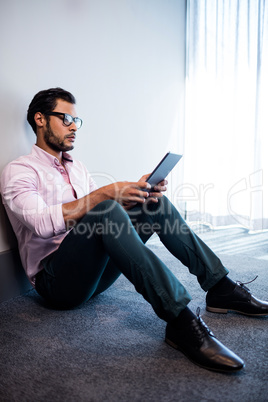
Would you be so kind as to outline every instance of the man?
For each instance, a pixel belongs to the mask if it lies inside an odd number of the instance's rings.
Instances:
[[[30,155],[21,157],[11,163],[4,169],[1,179],[1,189],[4,205],[18,239],[21,259],[27,275],[33,286],[53,307],[71,308],[84,302],[108,288],[122,273],[132,282],[136,289],[151,305],[158,317],[166,321],[166,342],[183,353],[196,364],[208,369],[226,372],[234,372],[244,368],[244,361],[218,341],[199,316],[194,314],[187,306],[191,298],[187,291],[165,265],[145,244],[153,233],[157,232],[164,245],[196,276],[203,290],[207,292],[207,309],[212,312],[225,312],[232,310],[245,314],[258,316],[268,314],[268,303],[256,299],[243,284],[234,282],[227,276],[228,272],[216,255],[191,231],[176,209],[162,193],[166,190],[166,180],[153,188],[146,182],[147,174],[137,182],[119,182],[98,188],[82,163],[73,159],[67,152],[73,149],[77,130],[82,126],[82,120],[76,116],[75,99],[72,94],[60,88],[54,88],[37,93],[29,106],[27,118],[38,138]],[[170,233],[175,223],[177,229],[175,233]]]

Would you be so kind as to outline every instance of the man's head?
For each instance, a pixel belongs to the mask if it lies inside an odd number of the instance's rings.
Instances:
[[[34,132],[37,133],[36,121],[35,120],[35,115],[39,112],[46,116],[47,116],[55,109],[57,105],[57,101],[60,99],[65,101],[71,104],[75,104],[76,102],[75,98],[70,92],[66,91],[61,88],[53,88],[41,91],[36,94],[32,100],[29,106],[27,114],[27,120],[31,126]]]
[[[82,126],[82,120],[76,116],[75,99],[71,93],[59,88],[47,89],[36,94],[29,106],[27,117],[28,122],[32,127],[37,136],[36,146],[37,145],[46,151],[60,158],[62,152],[66,152],[73,149],[76,136],[76,131]]]

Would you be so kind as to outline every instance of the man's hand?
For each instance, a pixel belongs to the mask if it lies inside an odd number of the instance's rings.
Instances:
[[[117,182],[104,187],[106,193],[109,199],[113,199],[125,206],[131,205],[135,205],[138,203],[142,204],[148,199],[150,192],[151,187],[149,183],[145,182],[143,179],[138,182]]]
[[[141,178],[136,184],[140,185],[141,188],[144,188],[144,183],[146,183],[148,187],[148,184],[149,186],[148,195],[145,200],[146,203],[153,202],[153,203],[157,203],[158,202],[158,198],[160,198],[163,196],[162,192],[166,191],[168,182],[167,180],[164,180],[152,189],[150,185],[146,182],[146,181],[150,175],[151,174],[147,174],[141,177]],[[138,203],[132,200],[133,201],[127,201],[123,204],[126,210],[127,209],[131,209]]]
[[[163,195],[162,192],[166,191],[168,182],[167,180],[163,180],[162,182],[158,183],[155,187],[150,190],[149,195],[148,201],[157,202],[158,200],[159,197],[160,199]],[[151,174],[147,174],[143,176],[142,177],[139,181],[139,182],[141,181],[146,182],[146,181],[150,175]]]

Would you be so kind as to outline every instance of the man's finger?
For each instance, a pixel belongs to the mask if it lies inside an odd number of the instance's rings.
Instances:
[[[159,192],[165,191],[167,190],[167,186],[165,185],[158,185],[160,184],[156,185],[154,188],[154,191]]]
[[[144,181],[138,181],[140,182],[132,183],[133,184],[137,187],[135,188],[147,189],[149,189],[147,190],[151,189],[151,185],[148,182]]]
[[[159,198],[163,197],[163,194],[160,192],[150,192],[149,194],[149,198],[154,197],[155,198]]]

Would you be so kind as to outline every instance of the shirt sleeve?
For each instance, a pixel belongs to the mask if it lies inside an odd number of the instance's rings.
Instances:
[[[98,189],[98,187],[95,181],[92,176],[89,172],[86,166],[80,161],[78,162],[76,161],[80,179],[80,183],[83,183],[83,189],[82,193],[79,194],[82,196],[84,196]],[[81,179],[81,178],[83,174],[83,179]]]
[[[98,187],[95,181],[89,173],[88,174],[89,189],[89,193],[90,193],[98,189]]]
[[[57,235],[66,232],[66,229],[63,217],[62,208],[62,204],[48,205],[38,191],[38,177],[32,168],[23,165],[17,166],[9,165],[4,171],[1,178],[1,191],[4,205],[6,204],[11,213],[15,215],[17,219],[31,230],[36,235],[43,238],[49,238]]]

